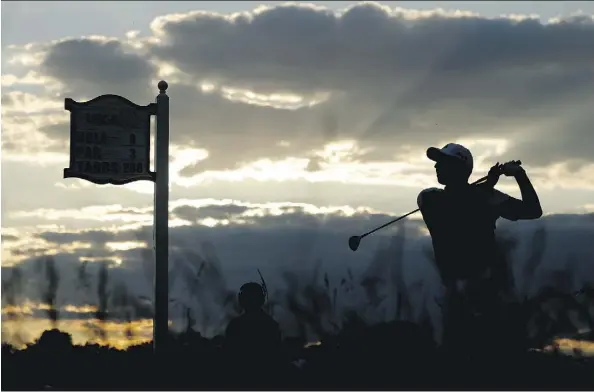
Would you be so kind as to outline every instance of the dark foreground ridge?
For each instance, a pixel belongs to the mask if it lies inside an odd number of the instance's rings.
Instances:
[[[297,339],[284,339],[279,359],[271,361],[255,352],[252,357],[241,362],[231,361],[225,349],[223,337],[208,339],[193,331],[170,336],[169,355],[155,359],[150,342],[123,350],[97,345],[73,346],[70,335],[56,330],[46,331],[38,341],[23,350],[15,350],[7,344],[2,346],[2,390],[38,390],[43,389],[72,390],[123,390],[278,389],[285,390],[308,389],[357,389],[362,390],[403,389],[414,390],[437,389],[500,389],[591,390],[594,386],[594,358],[578,356],[571,357],[555,352],[546,352],[520,349],[519,342],[510,342],[511,336],[502,336],[498,339],[485,338],[486,346],[502,345],[506,348],[497,351],[485,349],[471,359],[459,357],[459,353],[447,353],[437,347],[431,339],[415,324],[402,321],[366,326],[354,318],[337,335],[325,337],[319,345],[305,347],[304,341]]]

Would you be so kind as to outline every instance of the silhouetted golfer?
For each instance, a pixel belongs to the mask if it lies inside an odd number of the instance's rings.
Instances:
[[[446,188],[429,188],[419,194],[417,202],[432,239],[436,264],[446,291],[446,298],[444,310],[444,343],[455,335],[469,333],[461,328],[461,318],[487,312],[500,302],[498,295],[501,289],[503,277],[498,273],[501,269],[495,238],[495,222],[500,217],[514,221],[524,219],[537,219],[543,214],[538,197],[524,170],[520,165],[512,163],[497,164],[491,168],[487,182],[472,187],[468,182],[473,169],[473,157],[468,149],[458,144],[450,143],[440,149],[432,147],[427,150],[427,157],[436,162],[435,166],[438,182]],[[521,191],[522,201],[494,189],[501,174],[515,177]],[[459,306],[463,301],[464,309]]]
[[[241,366],[247,368],[254,366],[260,366],[264,363],[270,364],[278,360],[282,341],[279,324],[263,310],[265,296],[263,288],[260,284],[252,282],[242,286],[238,295],[238,300],[243,311],[241,315],[230,321],[226,329],[225,344],[226,351],[236,360],[241,361]]]

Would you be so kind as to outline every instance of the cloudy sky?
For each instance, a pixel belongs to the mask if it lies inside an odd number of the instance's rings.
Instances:
[[[28,278],[20,294],[34,307],[47,280],[38,258],[52,254],[61,273],[56,303],[60,306],[94,305],[96,298],[82,299],[76,285],[76,269],[85,261],[95,266],[109,262],[110,288],[123,284],[136,296],[150,296],[153,185],[145,181],[122,186],[95,185],[76,179],[62,179],[62,171],[68,164],[69,113],[64,110],[64,98],[84,101],[105,93],[119,94],[142,106],[154,101],[159,79],[168,80],[171,109],[170,212],[172,265],[183,259],[195,267],[201,258],[218,265],[228,280],[220,285],[235,291],[245,279],[258,279],[258,267],[281,287],[280,272],[289,269],[310,273],[318,259],[338,283],[349,267],[362,273],[371,265],[378,246],[387,246],[389,231],[365,242],[360,251],[352,254],[346,246],[347,238],[414,208],[419,190],[436,185],[433,166],[424,156],[426,148],[454,141],[465,144],[475,153],[475,178],[482,177],[494,162],[521,159],[539,193],[547,217],[540,222],[519,223],[508,226],[517,238],[526,239],[542,224],[548,229],[547,264],[554,271],[571,258],[578,278],[591,269],[594,199],[594,114],[594,4],[585,2],[424,2],[372,3],[324,2],[288,5],[247,2],[2,2],[2,282],[18,264]],[[435,276],[423,250],[428,240],[421,224],[413,220],[407,224],[406,281],[434,282]],[[520,196],[513,180],[502,179],[498,187],[515,196]],[[178,297],[189,300],[182,283],[173,283]]]

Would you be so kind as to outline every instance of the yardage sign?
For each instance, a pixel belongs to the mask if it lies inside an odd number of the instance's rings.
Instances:
[[[166,81],[160,81],[157,86],[160,91],[154,103],[144,106],[137,105],[123,97],[115,95],[101,95],[87,102],[76,102],[69,98],[65,99],[65,109],[71,113],[70,146],[70,167],[64,169],[64,178],[79,178],[98,184],[109,184],[120,185],[141,180],[149,180],[154,182],[154,239],[155,261],[154,300],[153,327],[153,350],[160,356],[167,353],[169,298],[168,294],[169,266],[168,259],[169,239],[168,234],[169,206],[169,98],[166,92],[168,85]],[[150,120],[152,115],[156,116],[155,137],[155,171],[150,171]]]
[[[103,95],[86,102],[77,102],[69,98],[65,98],[65,109],[71,112],[70,128],[70,167],[64,169],[64,178],[80,178],[96,184],[112,184],[119,185],[141,180],[155,181],[155,173],[150,171],[150,116],[156,114],[156,104],[141,106],[137,105],[123,97],[115,95]]]

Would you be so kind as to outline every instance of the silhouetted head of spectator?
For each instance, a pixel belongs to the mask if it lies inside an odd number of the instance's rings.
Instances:
[[[241,286],[238,296],[239,304],[244,311],[249,312],[261,309],[264,304],[265,300],[265,296],[263,287],[259,284],[254,282],[250,282]]]
[[[38,346],[41,350],[46,351],[60,352],[63,353],[70,350],[72,347],[72,338],[70,334],[60,331],[57,329],[45,330],[38,340]]]
[[[436,162],[435,166],[438,182],[443,185],[448,186],[466,184],[473,170],[473,157],[471,153],[468,149],[461,145],[453,143],[450,143],[440,149],[431,146],[427,151],[427,157]]]

